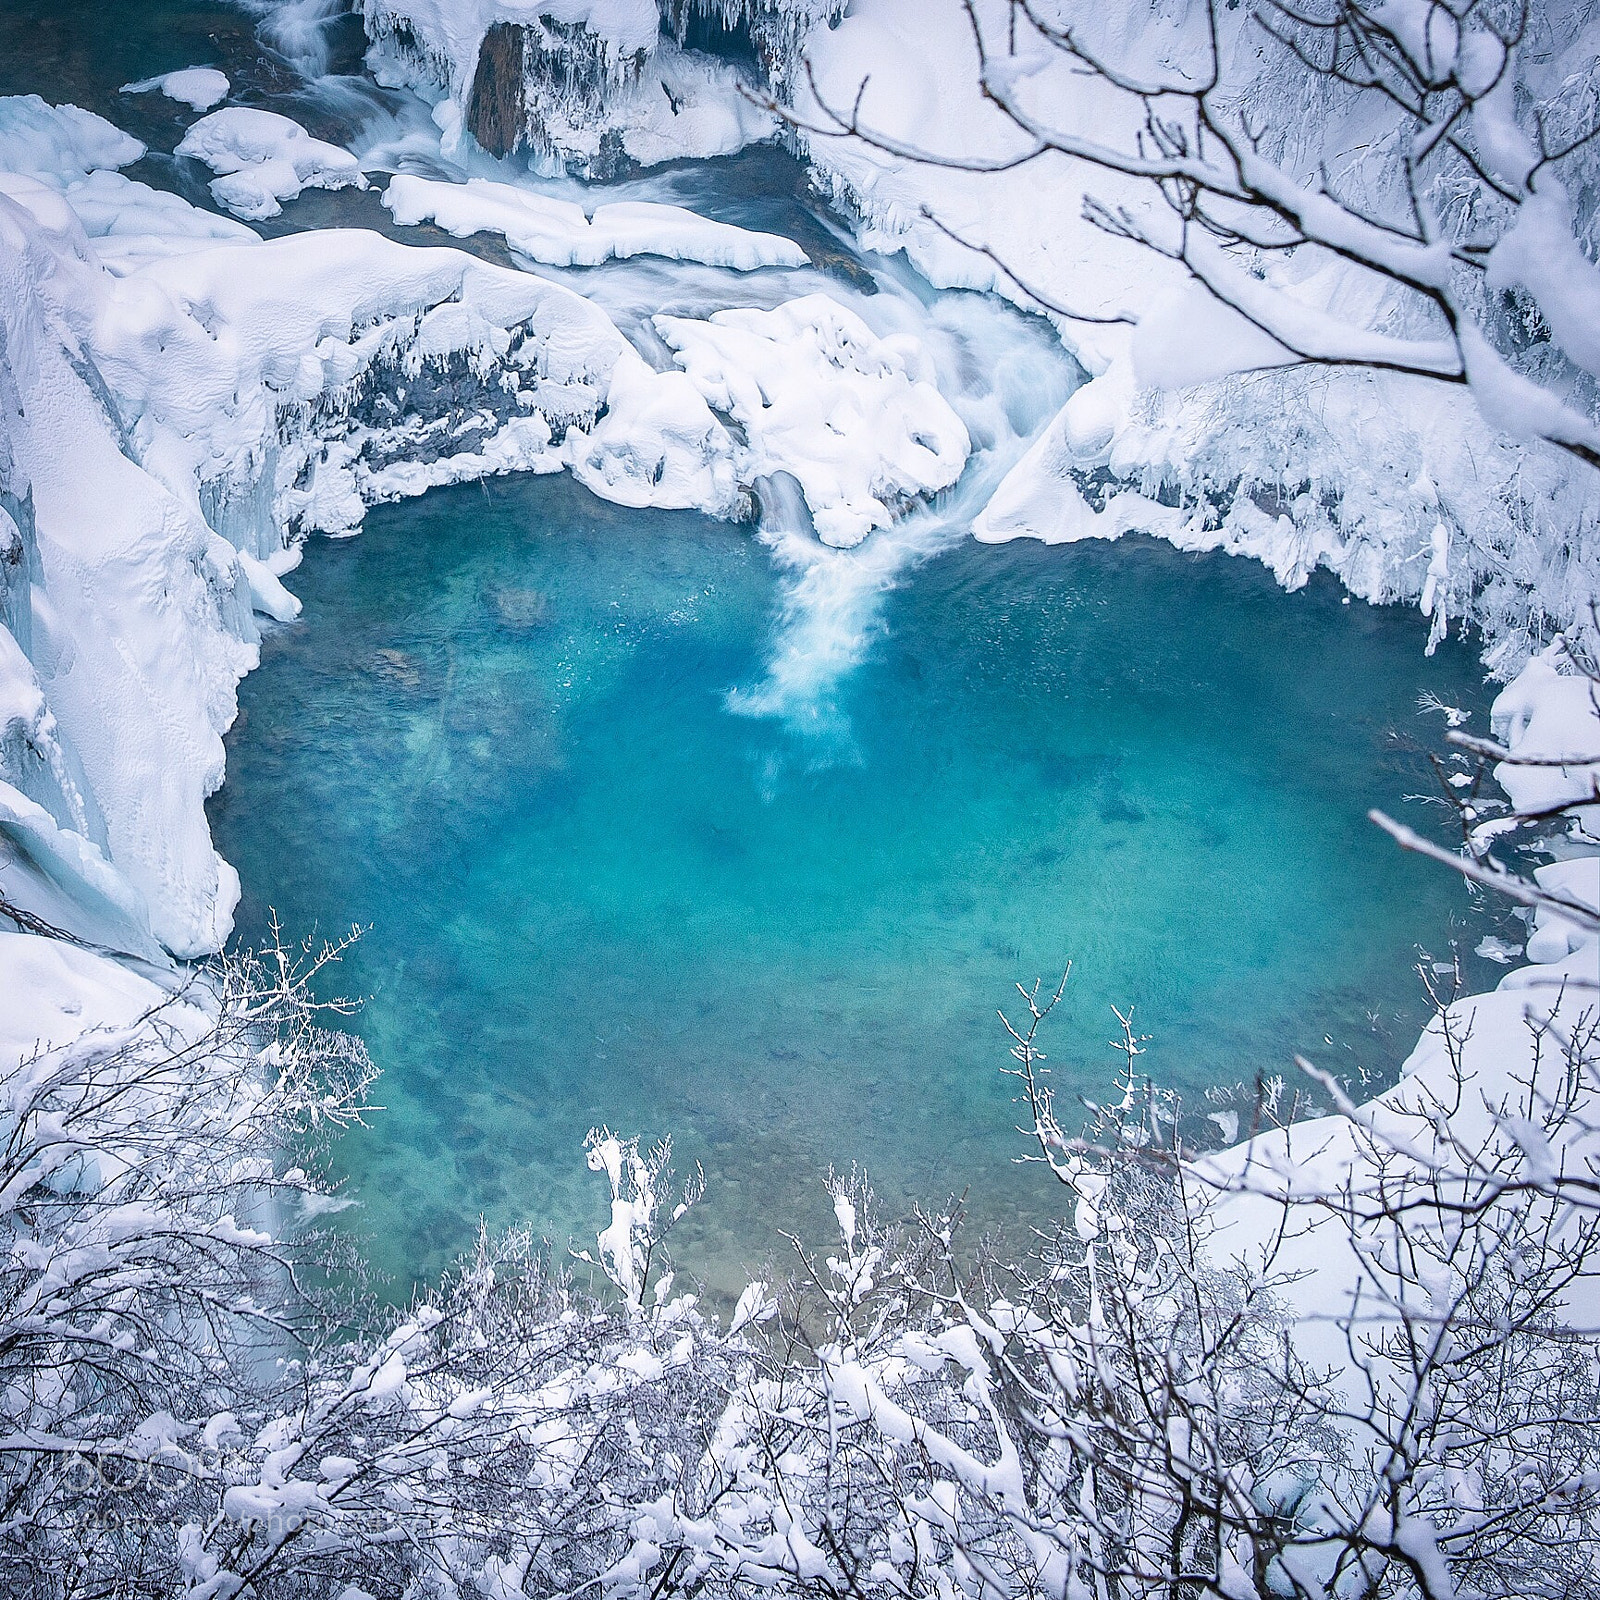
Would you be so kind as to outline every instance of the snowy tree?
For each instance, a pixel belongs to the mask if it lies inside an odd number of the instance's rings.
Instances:
[[[946,153],[883,132],[862,112],[867,83],[853,104],[831,102],[813,79],[805,108],[770,107],[813,138],[860,140],[897,159],[1000,176],[1064,155],[1116,175],[1111,199],[1089,198],[1086,213],[1101,228],[1175,261],[1207,292],[1216,311],[1150,329],[1144,355],[1150,372],[1161,371],[1160,343],[1217,346],[1211,365],[1236,372],[1304,363],[1372,368],[1467,386],[1490,423],[1600,466],[1595,380],[1600,377],[1600,273],[1593,261],[1594,138],[1599,127],[1590,74],[1551,72],[1570,54],[1580,58],[1589,11],[1510,0],[1264,0],[1249,9],[1214,0],[1154,16],[1169,28],[1126,29],[1122,18],[1066,0],[964,1],[985,97],[1015,135],[998,155]],[[1087,131],[1044,66],[1060,59],[1119,98],[1126,112]],[[1016,285],[1067,322],[1082,315],[1048,288],[1029,285],[993,246],[974,242]],[[1272,51],[1245,93],[1231,62]],[[1330,148],[1328,128],[1341,129],[1354,148]]]

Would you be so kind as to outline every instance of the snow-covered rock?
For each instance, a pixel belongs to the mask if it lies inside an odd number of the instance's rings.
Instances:
[[[710,407],[733,418],[745,433],[748,480],[780,470],[791,472],[803,488],[818,535],[829,545],[851,546],[891,520],[907,501],[945,489],[957,480],[971,447],[966,428],[933,384],[930,366],[916,342],[898,335],[880,339],[851,311],[824,295],[811,295],[767,311],[745,308],[718,312],[706,321],[658,315],[653,325]]]
[[[806,253],[790,240],[703,218],[683,207],[643,202],[609,203],[587,214],[580,205],[518,186],[478,178],[457,184],[403,174],[392,179],[381,200],[399,224],[411,226],[430,221],[456,238],[483,232],[498,233],[520,255],[536,263],[565,267],[594,266],[615,259],[647,254],[745,271],[774,266],[797,267],[807,264]]]
[[[207,67],[191,67],[123,85],[120,92],[131,95],[156,92],[200,112],[208,111],[227,97],[231,86],[228,77],[218,69]]]
[[[217,201],[238,216],[259,221],[280,214],[282,201],[295,198],[306,188],[366,187],[354,154],[310,135],[299,124],[277,113],[246,107],[231,107],[210,114],[190,127],[175,153],[197,159],[220,175],[209,185]]]
[[[1538,765],[1502,763],[1495,768],[1495,777],[1520,812],[1534,813],[1594,797],[1597,803],[1579,808],[1588,833],[1600,838],[1600,684],[1574,669],[1565,646],[1560,640],[1530,660],[1518,675],[1497,697],[1491,709],[1492,730],[1514,754]]]
[[[84,179],[90,172],[119,169],[143,158],[146,146],[95,114],[71,105],[52,106],[36,95],[0,97],[0,149],[4,170],[61,186]]]

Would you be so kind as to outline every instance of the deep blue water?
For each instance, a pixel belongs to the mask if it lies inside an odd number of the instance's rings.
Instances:
[[[864,658],[826,693],[826,716],[750,715],[794,635],[794,595],[752,530],[685,514],[623,512],[561,478],[493,481],[374,511],[358,539],[313,544],[295,581],[305,618],[269,637],[230,743],[228,784],[212,807],[217,842],[246,884],[240,936],[258,936],[270,902],[292,931],[372,924],[340,975],[343,991],[371,996],[358,1025],[383,1070],[380,1117],[340,1147],[378,1263],[402,1280],[435,1271],[485,1217],[588,1238],[604,1218],[580,1145],[592,1123],[675,1138],[682,1162],[704,1161],[710,1194],[680,1235],[683,1262],[726,1292],[787,1227],[818,1228],[826,1166],[863,1160],[891,1207],[967,1188],[983,1225],[1037,1216],[1057,1201],[1020,1155],[998,1021],[1013,980],[1075,969],[1048,1046],[1064,1093],[1103,1094],[1114,1070],[1109,1006],[1135,1004],[1154,1073],[1190,1094],[1289,1068],[1295,1049],[1346,1072],[1393,1073],[1426,1014],[1412,962],[1481,936],[1459,883],[1390,846],[1363,818],[1379,802],[1426,826],[1430,812],[1402,797],[1430,786],[1419,753],[1442,729],[1416,706],[1421,691],[1482,708],[1471,652],[1451,644],[1426,661],[1417,616],[1343,603],[1331,580],[1285,596],[1257,565],[1136,540],[1062,548],[958,542],[901,574],[868,620]]]

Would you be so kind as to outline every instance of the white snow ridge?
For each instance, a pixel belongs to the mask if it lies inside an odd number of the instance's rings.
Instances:
[[[345,150],[313,137],[291,119],[269,111],[244,107],[230,107],[206,116],[191,127],[177,148],[177,154],[196,158],[220,175],[209,186],[217,201],[239,217],[260,221],[280,214],[282,201],[297,198],[306,187],[330,189],[367,186],[355,157]]]

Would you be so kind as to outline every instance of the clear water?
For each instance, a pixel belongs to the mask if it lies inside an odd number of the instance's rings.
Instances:
[[[819,1179],[828,1164],[864,1160],[892,1206],[968,1189],[980,1225],[1017,1225],[1056,1204],[1020,1154],[995,1012],[1014,980],[1076,966],[1052,1046],[1062,1091],[1096,1095],[1110,1079],[1109,1005],[1135,1004],[1156,1073],[1192,1095],[1283,1068],[1297,1049],[1351,1074],[1391,1075],[1425,1015],[1410,962],[1484,931],[1460,884],[1389,847],[1362,819],[1377,802],[1425,827],[1434,814],[1403,797],[1431,785],[1415,745],[1439,733],[1416,709],[1421,691],[1482,710],[1474,660],[1454,643],[1426,662],[1415,617],[1342,604],[1331,581],[1285,597],[1258,567],[1128,539],[1115,546],[977,548],[962,535],[989,487],[1064,397],[1075,375],[1040,327],[969,295],[936,296],[901,266],[853,254],[787,157],[758,149],[730,161],[679,165],[594,198],[657,198],[801,240],[814,268],[746,276],[644,261],[569,276],[659,362],[647,316],[777,301],[826,287],[883,332],[913,332],[930,350],[979,451],[950,503],[843,556],[779,522],[761,534],[693,516],[631,513],[597,502],[566,479],[502,481],[375,512],[359,540],[315,545],[294,582],[305,619],[270,636],[230,743],[228,785],[211,806],[218,844],[244,876],[240,938],[260,936],[270,904],[293,931],[371,924],[339,977],[342,991],[371,996],[359,1024],[382,1067],[384,1112],[340,1148],[370,1252],[402,1292],[467,1244],[479,1216],[587,1238],[602,1217],[579,1147],[591,1123],[675,1137],[681,1162],[703,1161],[711,1191],[678,1236],[682,1263],[728,1294],[787,1228],[824,1228]],[[133,174],[210,206],[205,170],[169,154],[194,114],[157,96],[122,97],[120,83],[196,62],[222,65],[242,102],[273,106],[382,165],[452,174],[425,108],[359,77],[360,25],[306,0],[264,51],[253,15],[213,0],[16,0],[0,9],[0,92],[35,92],[100,110],[152,146]],[[343,223],[440,243],[432,230],[394,230],[375,194],[308,192],[269,231]],[[497,239],[466,247],[508,262]]]
[[[375,511],[359,539],[314,546],[297,578],[305,619],[273,635],[244,695],[213,826],[247,886],[240,931],[255,935],[271,902],[292,929],[371,923],[340,983],[371,998],[359,1026],[385,1071],[382,1116],[341,1148],[379,1264],[403,1280],[436,1270],[483,1216],[584,1237],[601,1219],[580,1143],[592,1123],[675,1137],[681,1159],[704,1162],[711,1192],[680,1240],[683,1261],[724,1291],[791,1226],[815,1227],[827,1164],[863,1160],[892,1205],[969,1187],[981,1223],[1017,1222],[1054,1202],[1019,1155],[996,1009],[1014,979],[1075,967],[1052,1047],[1062,1089],[1094,1095],[1110,1081],[1109,1005],[1135,1004],[1156,1072],[1191,1093],[1283,1068],[1298,1049],[1345,1070],[1392,1071],[1422,1021],[1415,942],[1440,955],[1472,915],[1451,877],[1392,850],[1362,815],[1425,785],[1409,740],[1437,737],[1415,704],[1422,689],[1478,706],[1478,672],[1465,649],[1423,660],[1415,617],[1342,604],[1331,581],[1286,597],[1257,566],[1138,541],[1070,547],[946,545],[883,594],[858,666],[832,682],[828,726],[747,712],[785,646],[786,581],[752,531],[687,515],[626,513],[555,478],[496,482]]]

